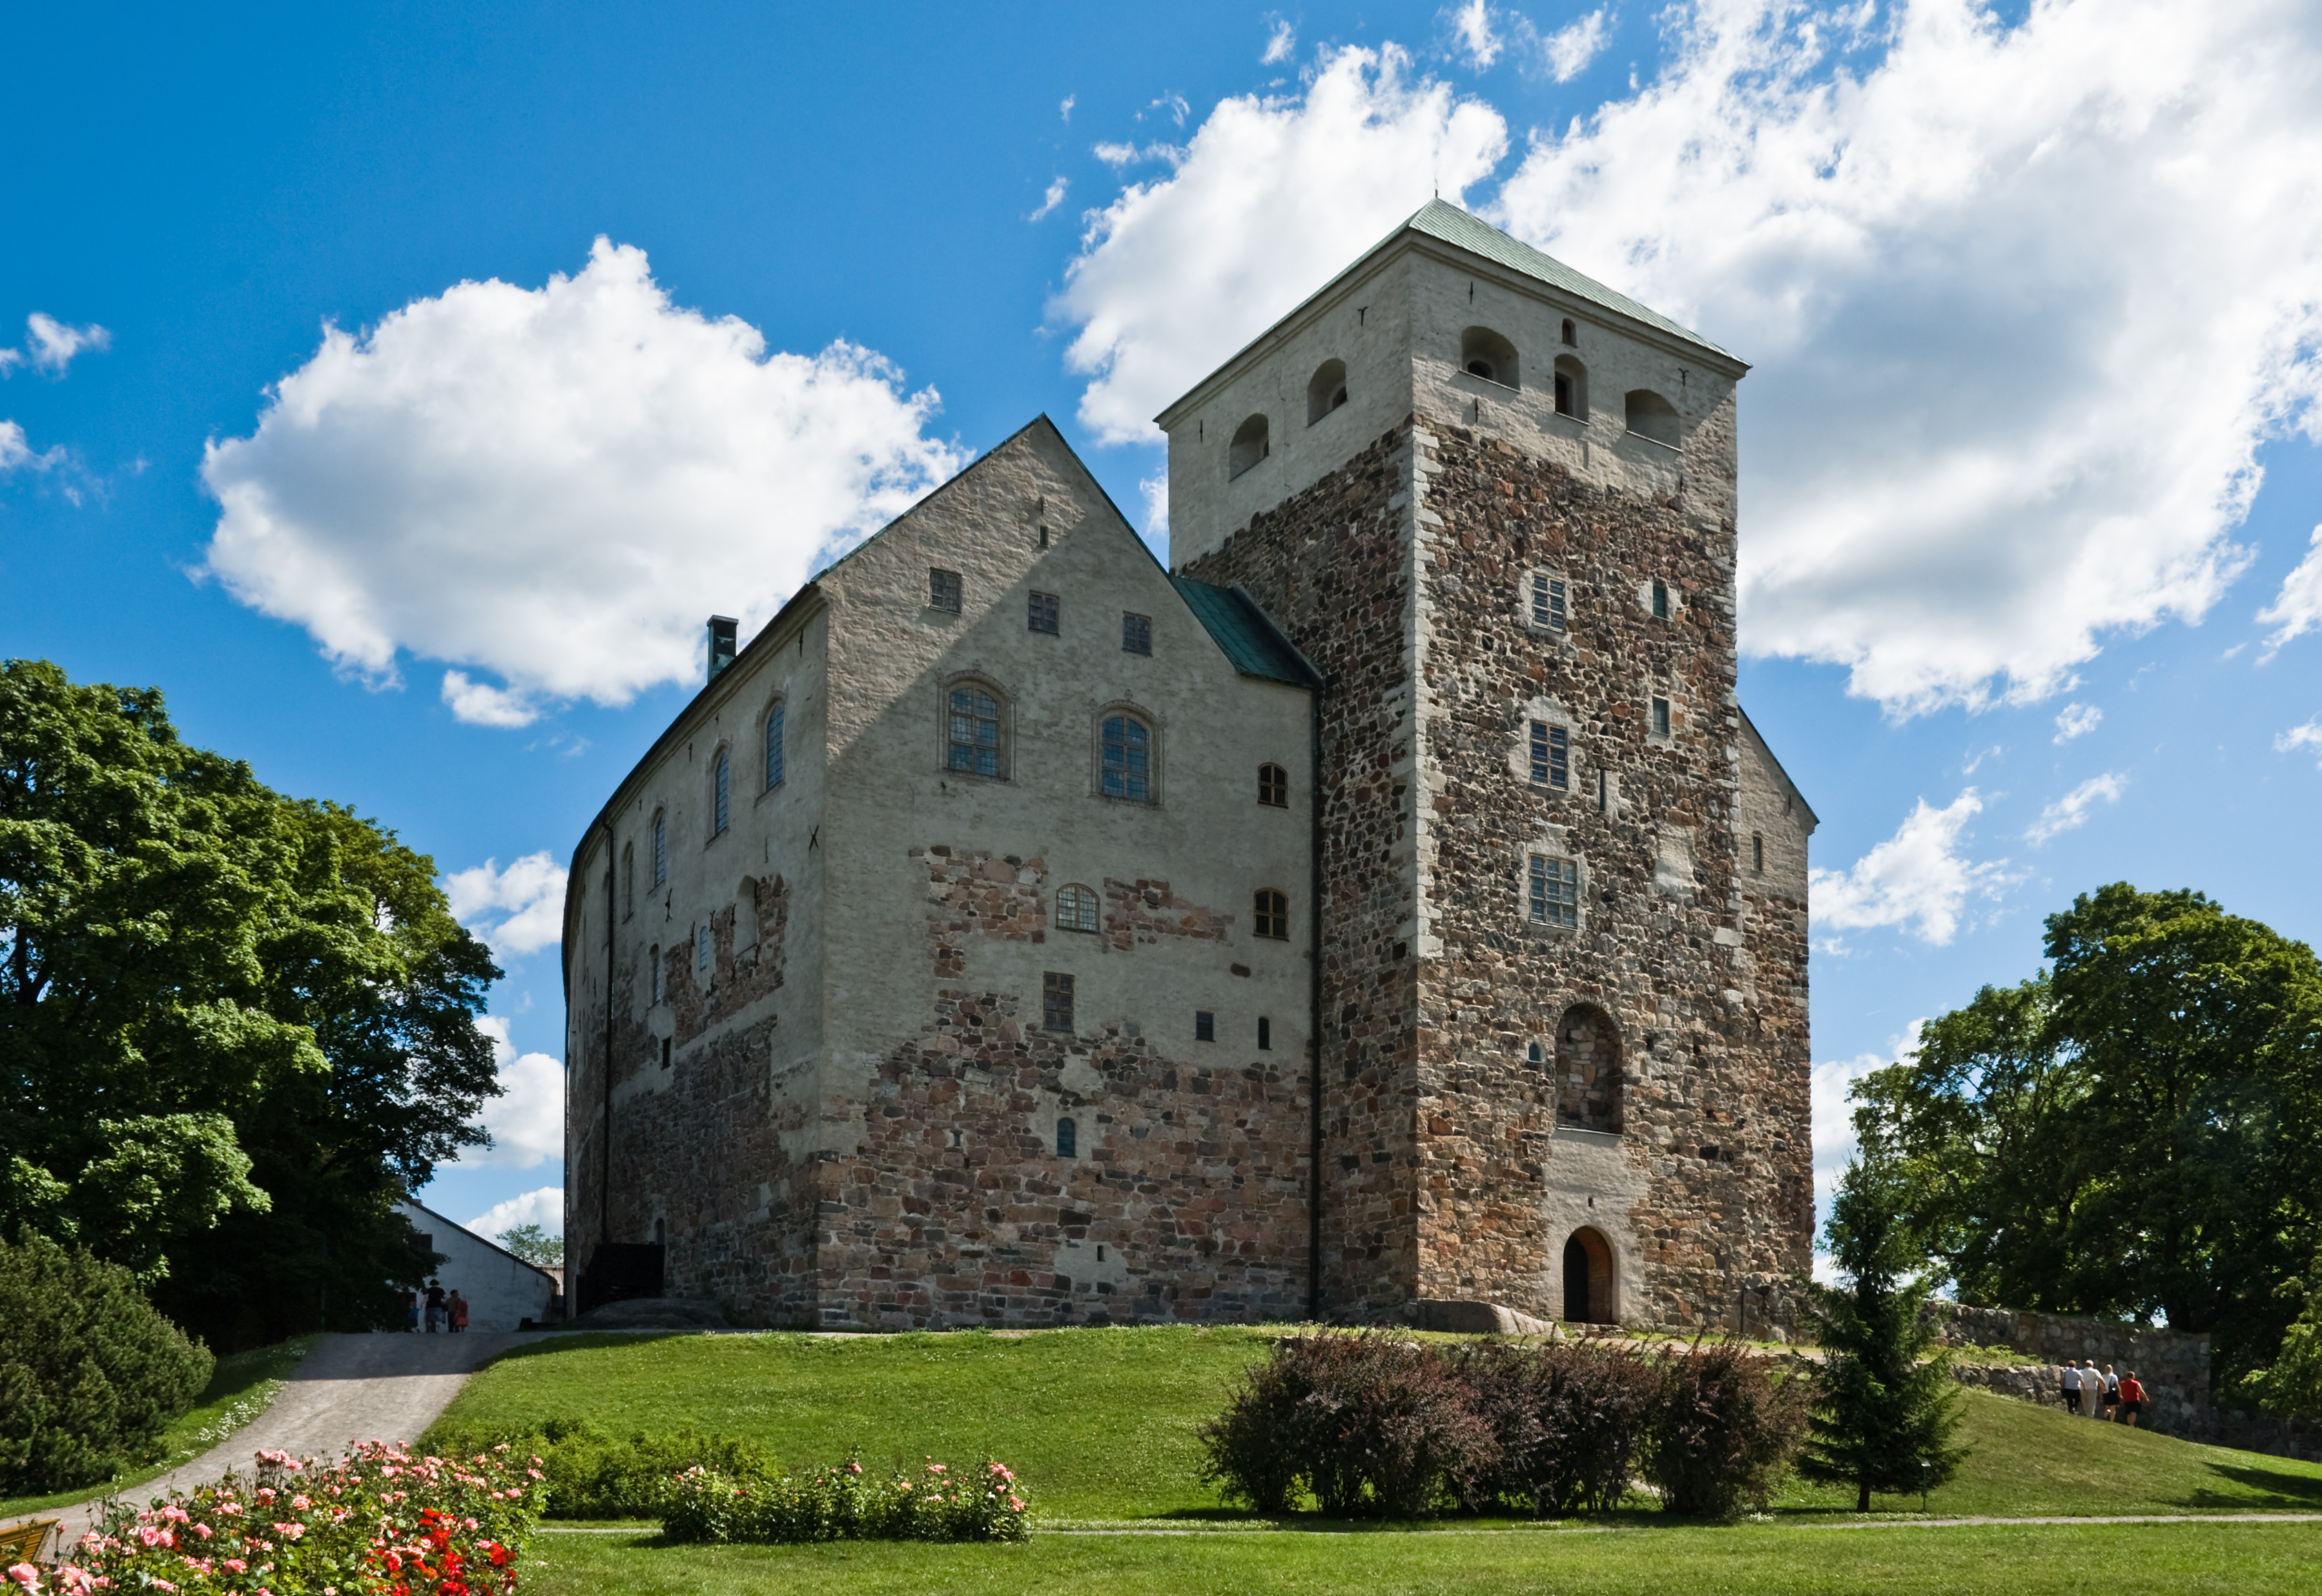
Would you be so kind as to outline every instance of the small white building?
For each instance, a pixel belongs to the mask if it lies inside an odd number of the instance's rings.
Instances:
[[[546,1270],[524,1262],[494,1243],[416,1202],[405,1200],[397,1205],[425,1244],[445,1259],[430,1278],[440,1281],[448,1294],[455,1290],[468,1302],[470,1332],[513,1332],[526,1318],[543,1324],[548,1320],[552,1299],[559,1293],[558,1278]]]

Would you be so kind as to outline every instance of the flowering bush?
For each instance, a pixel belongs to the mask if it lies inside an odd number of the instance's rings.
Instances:
[[[955,1475],[947,1465],[929,1460],[916,1475],[899,1470],[883,1481],[866,1473],[858,1460],[801,1476],[739,1478],[696,1466],[676,1476],[669,1494],[663,1533],[675,1541],[785,1544],[840,1539],[891,1539],[939,1541],[1022,1541],[1028,1537],[1031,1512],[1014,1473],[999,1462],[987,1462],[980,1473]]]
[[[261,1451],[254,1480],[230,1474],[222,1482],[142,1508],[117,1502],[99,1527],[81,1537],[67,1563],[45,1571],[21,1564],[6,1573],[22,1591],[82,1596],[99,1591],[155,1591],[200,1596],[485,1596],[516,1590],[517,1558],[542,1506],[538,1462],[502,1447],[462,1462],[414,1455],[389,1443],[367,1442],[331,1464]]]

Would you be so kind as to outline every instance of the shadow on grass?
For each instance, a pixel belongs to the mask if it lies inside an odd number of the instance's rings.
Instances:
[[[2322,1478],[2262,1466],[2208,1464],[2211,1473],[2241,1487],[2245,1491],[2266,1493],[2256,1500],[2245,1494],[2225,1495],[2198,1489],[2178,1505],[2194,1509],[2250,1510],[2312,1509],[2322,1505]]]

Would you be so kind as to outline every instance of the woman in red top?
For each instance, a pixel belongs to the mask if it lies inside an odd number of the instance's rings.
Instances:
[[[2146,1400],[2145,1391],[2137,1378],[2135,1371],[2132,1369],[2121,1382],[2119,1390],[2120,1408],[2120,1420],[2134,1428]]]

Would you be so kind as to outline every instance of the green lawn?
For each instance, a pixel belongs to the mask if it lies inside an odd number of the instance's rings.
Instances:
[[[1233,1374],[1266,1355],[1275,1332],[1258,1328],[1138,1328],[842,1337],[790,1335],[562,1337],[520,1349],[472,1379],[444,1417],[444,1426],[527,1427],[553,1416],[583,1417],[618,1433],[690,1427],[759,1439],[793,1467],[836,1460],[856,1446],[870,1464],[927,1453],[960,1465],[995,1455],[1019,1471],[1045,1521],[1217,1515],[1218,1498],[1198,1482],[1194,1427],[1218,1411]],[[1936,1515],[2047,1515],[2322,1509],[2322,1466],[2190,1445],[1968,1391],[1966,1439],[1975,1449],[1961,1477],[1929,1499]],[[1851,1493],[1793,1485],[1777,1505],[1787,1514],[1813,1518],[1851,1509]],[[1886,1511],[1918,1510],[1915,1500],[1880,1501]]]
[[[1568,1592],[1601,1596],[1719,1596],[1726,1591],[1798,1596],[1894,1591],[1921,1596],[1997,1592],[2008,1596],[2087,1592],[2090,1596],[2258,1596],[2322,1590],[2322,1525],[2257,1524],[1817,1529],[1796,1524],[1583,1531],[1258,1533],[1102,1538],[1049,1535],[1019,1547],[852,1544],[785,1547],[664,1547],[652,1536],[541,1535],[521,1575],[525,1596],[723,1596],[780,1591],[784,1596],[918,1596],[953,1591],[1064,1596],[1298,1591],[1301,1596]]]
[[[262,1413],[275,1398],[289,1371],[311,1350],[315,1337],[304,1336],[217,1359],[211,1379],[193,1407],[163,1432],[160,1459],[151,1465],[126,1473],[114,1482],[41,1497],[0,1499],[0,1518],[73,1504],[114,1489],[126,1490],[169,1472],[218,1445]]]

